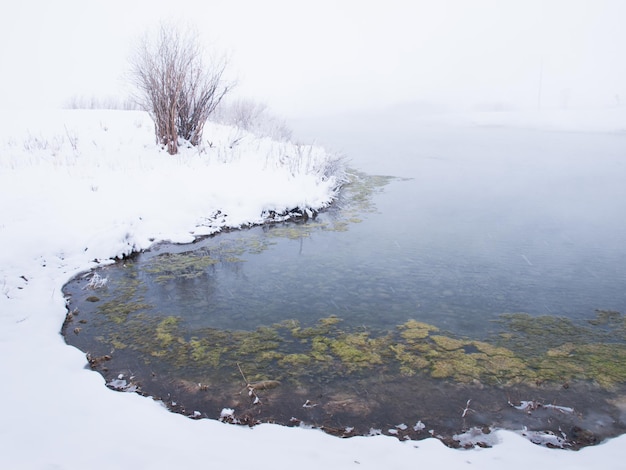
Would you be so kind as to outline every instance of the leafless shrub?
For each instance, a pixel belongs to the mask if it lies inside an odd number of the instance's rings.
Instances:
[[[320,180],[325,181],[333,176],[339,184],[343,184],[346,180],[345,167],[345,156],[337,153],[330,153],[323,151],[320,155],[320,149],[311,145],[295,144],[295,154],[287,156],[285,156],[285,162],[292,174],[303,173],[317,175]]]
[[[267,113],[267,106],[263,104],[250,99],[240,99],[233,101],[225,102],[220,106],[218,118],[231,125],[234,125],[246,131],[251,131],[257,126],[263,115]]]
[[[217,122],[238,127],[260,137],[269,137],[275,140],[284,141],[289,141],[292,136],[292,132],[287,125],[285,121],[271,114],[267,106],[250,99],[241,99],[233,101],[223,101],[217,109],[213,118]]]
[[[179,137],[188,141],[195,146],[201,141],[204,124],[231,86],[222,79],[227,63],[226,59],[215,60],[207,66],[203,63],[203,52],[197,33],[188,30],[184,31],[170,24],[162,24],[154,41],[146,36],[139,44],[131,60],[131,80],[138,90],[137,101],[151,116],[155,124],[155,131],[157,142],[166,147],[170,154],[177,154]]]

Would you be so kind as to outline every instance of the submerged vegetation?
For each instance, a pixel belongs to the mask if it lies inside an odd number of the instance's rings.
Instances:
[[[294,317],[249,331],[236,329],[193,328],[175,313],[152,313],[143,302],[129,301],[131,289],[140,290],[135,284],[113,299],[84,302],[86,308],[96,305],[90,318],[76,308],[64,325],[66,340],[88,352],[89,366],[102,372],[111,388],[135,391],[163,399],[171,409],[193,417],[218,415],[220,408],[237,409],[237,417],[229,415],[225,421],[250,425],[265,421],[293,424],[306,421],[342,437],[364,433],[394,418],[398,424],[414,415],[438,422],[439,436],[446,444],[455,446],[455,440],[444,438],[473,420],[485,430],[484,416],[501,419],[502,407],[508,407],[526,425],[540,431],[559,432],[566,425],[570,436],[560,444],[575,448],[597,442],[596,434],[622,432],[619,423],[604,430],[584,431],[585,440],[579,440],[581,416],[570,407],[555,406],[554,401],[564,389],[575,387],[597,406],[613,408],[612,401],[623,392],[626,382],[626,317],[618,312],[597,311],[587,322],[574,322],[568,319],[517,313],[499,316],[499,330],[487,338],[478,339],[447,332],[434,325],[411,319],[390,329],[379,330],[362,326],[349,326],[339,317],[331,314],[305,326]],[[471,417],[470,399],[460,412],[449,406],[463,394],[470,393],[478,407],[478,396],[487,397],[480,414]],[[401,424],[399,437],[417,439],[430,436],[419,422],[412,428]],[[520,405],[512,403],[509,394],[547,397],[548,402],[519,399]],[[81,334],[70,334],[78,317],[82,323]],[[543,419],[531,417],[532,412],[543,406]],[[132,382],[119,379],[126,370]],[[556,418],[549,410],[564,410]],[[354,426],[336,427],[346,421]]]
[[[243,237],[222,237],[188,252],[178,246],[167,251],[147,253],[141,268],[130,259],[120,265],[121,277],[112,276],[96,288],[85,278],[73,280],[74,308],[63,326],[67,341],[88,352],[90,366],[103,372],[112,388],[137,391],[164,399],[172,409],[183,412],[183,395],[201,410],[223,406],[244,409],[247,417],[236,422],[253,424],[263,419],[285,423],[298,423],[297,412],[344,437],[354,432],[331,427],[355,418],[380,420],[392,407],[400,420],[410,400],[415,411],[420,405],[423,413],[430,413],[430,402],[414,395],[430,384],[429,397],[441,395],[440,384],[459,390],[527,390],[558,391],[578,383],[600,395],[626,387],[626,317],[619,312],[598,310],[587,322],[552,316],[534,316],[524,313],[502,314],[492,324],[488,334],[479,337],[447,331],[439,326],[415,319],[409,310],[393,326],[377,327],[352,324],[324,309],[333,304],[337,312],[343,311],[332,299],[308,316],[299,311],[305,304],[298,295],[283,311],[287,312],[279,322],[268,321],[251,330],[245,319],[252,316],[261,317],[262,302],[250,303],[250,313],[213,311],[209,308],[218,294],[228,296],[220,308],[229,308],[230,299],[247,291],[230,292],[213,273],[222,267],[238,278],[247,275],[241,268],[250,255],[265,253],[279,238],[302,240],[317,231],[345,231],[375,210],[371,196],[391,180],[353,172],[335,208],[288,224],[277,221]],[[196,327],[191,325],[208,324],[189,320],[191,316],[229,316],[230,326]],[[159,302],[182,296],[197,296],[193,304],[198,312],[183,311],[177,302]],[[380,304],[369,306],[370,293],[362,296],[373,317],[381,316]],[[146,291],[156,286],[156,306],[146,303]],[[120,382],[118,370],[127,370],[135,383]],[[449,406],[438,409],[439,417],[450,422]],[[466,397],[459,417],[472,412]],[[269,285],[273,295],[281,296],[282,286]],[[252,407],[264,402],[266,416]],[[423,426],[415,426],[411,438],[421,433]],[[275,403],[265,401],[266,393],[277,399]],[[496,404],[491,411],[499,415],[503,411]],[[212,417],[220,411],[202,411]]]
[[[528,357],[527,361],[536,371],[538,381],[592,380],[603,387],[611,387],[626,381],[626,317],[619,312],[603,310],[596,310],[596,315],[584,324],[578,324],[566,318],[549,316],[533,317],[527,314],[515,314],[503,315],[501,320],[506,330],[498,339],[498,344],[506,344],[510,349],[523,357]]]
[[[132,350],[147,365],[159,360],[160,368],[182,369],[191,381],[212,382],[211,374],[239,381],[234,364],[246,363],[251,380],[275,379],[297,383],[304,377],[316,376],[318,380],[332,380],[367,374],[383,374],[387,377],[423,375],[460,383],[509,386],[517,384],[531,385],[542,384],[559,386],[570,381],[589,381],[600,387],[610,388],[626,382],[626,354],[625,317],[620,314],[613,315],[613,322],[619,328],[607,329],[601,319],[607,312],[600,311],[586,324],[577,324],[565,319],[518,314],[501,316],[503,331],[484,341],[450,334],[426,323],[410,320],[392,330],[382,331],[344,327],[340,318],[333,316],[320,319],[313,326],[303,327],[298,320],[292,319],[251,331],[233,331],[210,328],[188,330],[180,317],[164,315],[157,316],[140,313],[145,305],[129,303],[122,299],[116,308],[114,300],[103,304],[111,321],[99,331],[96,340],[108,348]]]

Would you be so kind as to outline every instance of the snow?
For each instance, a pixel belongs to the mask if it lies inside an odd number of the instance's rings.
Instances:
[[[253,428],[229,425],[216,419],[191,419],[167,411],[161,403],[132,393],[122,393],[107,388],[101,375],[90,370],[84,353],[65,344],[60,331],[66,312],[61,288],[72,276],[115,257],[146,248],[159,239],[186,243],[198,235],[261,221],[264,211],[283,211],[297,207],[321,208],[332,202],[336,181],[324,175],[324,149],[264,140],[226,126],[208,125],[204,136],[213,143],[201,150],[187,149],[174,158],[155,146],[151,122],[144,113],[125,111],[48,111],[39,113],[7,113],[0,116],[0,346],[2,420],[0,424],[0,452],[3,468],[24,469],[205,468],[254,466],[258,468],[392,468],[435,465],[444,468],[518,469],[587,468],[598,466],[606,470],[622,468],[626,452],[626,435],[576,452],[553,450],[533,444],[519,432],[499,430],[490,434],[491,449],[452,450],[434,438],[412,443],[381,435],[340,439],[317,430],[264,424]],[[474,115],[471,120],[476,125],[524,125],[524,116]],[[614,117],[610,117],[611,126],[603,127],[594,119],[592,131],[616,131]],[[119,377],[114,385],[127,387],[126,377]],[[462,437],[472,443],[474,430]],[[233,413],[224,408],[222,418]],[[567,126],[562,119],[554,126]]]

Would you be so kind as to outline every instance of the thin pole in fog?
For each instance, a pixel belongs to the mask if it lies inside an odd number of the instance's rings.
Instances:
[[[543,59],[542,57],[540,64],[539,82],[538,87],[538,98],[537,105],[539,111],[541,108],[542,89],[543,71]]]

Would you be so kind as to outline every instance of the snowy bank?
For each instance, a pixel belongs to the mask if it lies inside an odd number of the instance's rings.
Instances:
[[[493,434],[494,448],[465,451],[451,450],[435,439],[407,443],[383,436],[342,440],[314,430],[261,425],[251,429],[223,424],[216,420],[192,420],[167,411],[161,404],[132,393],[119,393],[106,388],[102,376],[85,368],[87,362],[84,353],[66,345],[59,332],[66,313],[61,287],[75,274],[163,239],[185,243],[200,235],[262,221],[268,212],[284,213],[295,208],[322,208],[332,202],[338,182],[327,169],[333,164],[323,149],[261,139],[229,127],[210,125],[205,130],[207,145],[200,150],[191,148],[174,157],[155,147],[152,124],[144,113],[124,111],[50,111],[37,114],[2,114],[0,144],[0,338],[0,365],[5,383],[0,392],[4,407],[0,437],[0,451],[5,468],[184,468],[208,466],[279,468],[393,468],[407,465],[490,468],[587,468],[599,464],[605,469],[622,468],[626,455],[625,436],[578,452],[556,451],[534,445],[516,432],[500,431]]]

